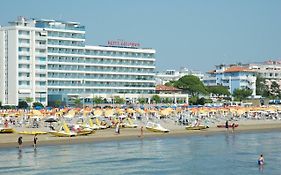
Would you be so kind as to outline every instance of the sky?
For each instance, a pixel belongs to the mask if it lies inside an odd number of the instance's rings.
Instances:
[[[213,69],[215,65],[221,64],[259,62],[271,59],[280,61],[281,55],[281,0],[2,0],[0,7],[0,25],[4,26],[15,19],[19,16],[23,16],[29,18],[36,18],[53,19],[69,21],[76,21],[86,26],[86,41],[87,45],[106,45],[108,40],[114,40],[121,39],[127,41],[140,43],[140,48],[152,48],[156,49],[156,70],[160,71],[168,69],[178,69],[182,67],[186,67],[192,70],[198,70],[204,72]]]

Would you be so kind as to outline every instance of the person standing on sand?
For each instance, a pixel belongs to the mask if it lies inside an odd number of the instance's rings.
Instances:
[[[232,132],[234,132],[235,127],[235,123],[232,123]]]
[[[8,120],[6,119],[4,123],[4,128],[8,128]]]
[[[37,143],[38,137],[37,139],[37,134],[35,134],[33,140],[33,146],[35,150],[37,147]]]
[[[120,126],[119,122],[117,122],[115,132],[116,134],[120,134]]]
[[[140,131],[141,132],[139,136],[140,137],[142,138],[143,136],[143,126],[141,126]]]
[[[227,130],[228,132],[229,125],[228,124],[228,120],[226,120],[225,127]]]
[[[21,150],[23,141],[21,140],[23,139],[21,135],[18,139],[18,146],[19,150]]]
[[[118,134],[120,134],[121,124],[121,122],[118,122]]]

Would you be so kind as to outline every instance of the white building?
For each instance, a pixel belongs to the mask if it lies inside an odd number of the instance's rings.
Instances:
[[[19,101],[29,97],[46,105],[48,101],[53,102],[57,100],[68,102],[71,97],[76,97],[91,98],[95,96],[111,97],[118,96],[133,98],[149,96],[155,92],[155,49],[140,49],[138,43],[127,42],[123,41],[110,41],[107,46],[85,46],[85,27],[76,22],[70,22],[50,20],[34,19],[28,20],[20,16],[19,21],[12,22],[10,26],[0,28],[0,101],[4,104],[12,104],[17,105]]]
[[[270,60],[268,61],[257,63],[251,63],[248,65],[249,69],[256,71],[261,77],[265,78],[267,84],[270,85],[274,80],[281,88],[281,61],[274,61]]]
[[[254,92],[252,92],[252,96],[256,96],[256,75],[255,77],[256,72],[253,70],[248,69],[250,68],[234,65],[217,65],[215,70],[209,71],[207,76],[205,76],[203,81],[204,85],[209,86],[215,86],[219,85],[227,87],[230,93],[232,93],[236,89],[250,89]]]
[[[33,21],[27,22],[23,18],[19,18],[19,20],[14,22],[10,22],[11,26],[5,27],[0,28],[0,91],[0,101],[2,101],[2,104],[11,104],[15,105],[18,104],[18,101],[27,97],[31,97],[36,101],[40,101],[46,104],[47,98],[47,36],[46,38],[47,32],[40,28],[36,28]]]
[[[163,72],[156,73],[156,84],[159,85],[163,85],[168,82],[172,81],[176,81],[182,77],[186,75],[193,75],[198,77],[202,82],[204,75],[202,72],[197,71],[189,70],[186,68],[182,68],[178,71],[174,70],[167,70]]]

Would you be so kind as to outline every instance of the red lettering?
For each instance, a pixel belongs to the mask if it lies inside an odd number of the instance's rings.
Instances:
[[[121,40],[116,40],[118,41],[109,41],[106,43],[110,46],[116,46],[131,47],[140,47],[140,44],[135,42],[129,42]]]

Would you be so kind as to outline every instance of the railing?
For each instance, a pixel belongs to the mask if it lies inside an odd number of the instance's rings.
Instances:
[[[51,33],[49,31],[48,36],[51,37],[58,37],[65,38],[80,39],[85,39],[85,35],[79,35],[77,34],[72,36],[72,35],[63,34],[59,33],[61,34],[57,34]]]

